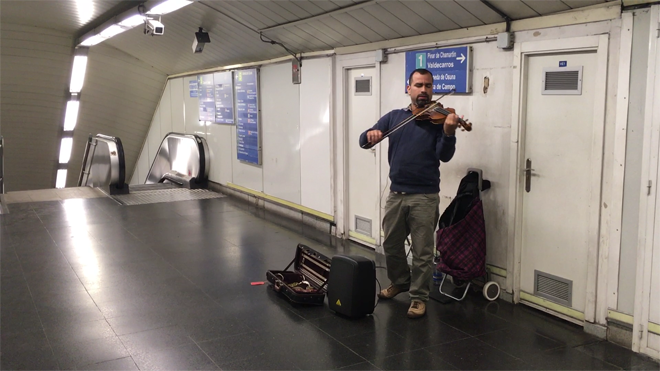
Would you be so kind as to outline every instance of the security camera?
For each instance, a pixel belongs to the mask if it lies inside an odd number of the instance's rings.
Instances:
[[[146,19],[145,22],[145,26],[144,33],[146,34],[150,34],[153,36],[159,36],[164,34],[164,26],[160,21],[152,19]]]
[[[203,31],[204,30],[200,27],[198,32],[195,33],[195,39],[194,37],[192,48],[194,53],[201,53],[203,50],[206,43],[210,43],[210,38],[208,33]]]

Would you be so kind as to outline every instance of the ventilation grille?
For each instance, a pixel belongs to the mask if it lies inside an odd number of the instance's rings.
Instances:
[[[554,302],[570,307],[572,306],[572,281],[546,273],[535,270],[534,277],[534,295],[545,298]]]
[[[354,94],[357,95],[371,95],[371,77],[360,77],[355,79],[355,89]]]
[[[362,234],[367,236],[372,237],[372,221],[369,219],[355,215],[355,231]]]
[[[582,71],[582,66],[570,68],[566,67],[557,69],[555,68],[548,68],[544,69],[543,88],[543,95],[581,95]]]

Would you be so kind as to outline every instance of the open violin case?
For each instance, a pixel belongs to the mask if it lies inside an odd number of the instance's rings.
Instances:
[[[296,248],[295,257],[284,270],[267,270],[266,275],[267,279],[274,291],[282,294],[293,303],[313,305],[323,305],[327,290],[326,286],[329,275],[331,263],[330,259],[307,246],[299,243]],[[293,271],[288,270],[293,264]]]

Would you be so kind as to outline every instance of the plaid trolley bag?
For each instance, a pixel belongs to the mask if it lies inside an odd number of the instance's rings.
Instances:
[[[480,171],[470,169],[460,182],[456,196],[441,216],[439,222],[439,228],[436,234],[436,247],[440,259],[437,264],[437,269],[444,274],[439,290],[441,294],[459,301],[464,299],[470,286],[471,280],[486,275],[485,259],[486,255],[486,239],[485,224],[482,201],[480,197],[480,191],[490,188],[490,181],[482,180]],[[448,274],[457,287],[466,282],[465,289],[460,298],[442,291],[443,284]],[[499,286],[496,294],[499,296]]]

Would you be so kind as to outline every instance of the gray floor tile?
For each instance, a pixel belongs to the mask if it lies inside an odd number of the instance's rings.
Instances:
[[[330,257],[337,254],[366,256],[384,267],[384,257],[349,241],[345,241],[229,197],[220,199],[200,200],[123,207],[106,198],[53,201],[10,204],[10,214],[0,216],[2,280],[0,287],[1,367],[5,369],[350,369],[362,370],[383,369],[658,369],[657,363],[585,333],[582,328],[528,307],[498,301],[490,302],[471,292],[463,302],[428,301],[426,317],[415,320],[405,318],[410,299],[405,295],[379,303],[371,316],[351,320],[335,314],[326,306],[294,305],[266,285],[251,286],[252,281],[266,281],[266,270],[282,270],[294,257],[297,243],[303,243]],[[376,270],[382,286],[389,284],[384,269]]]

